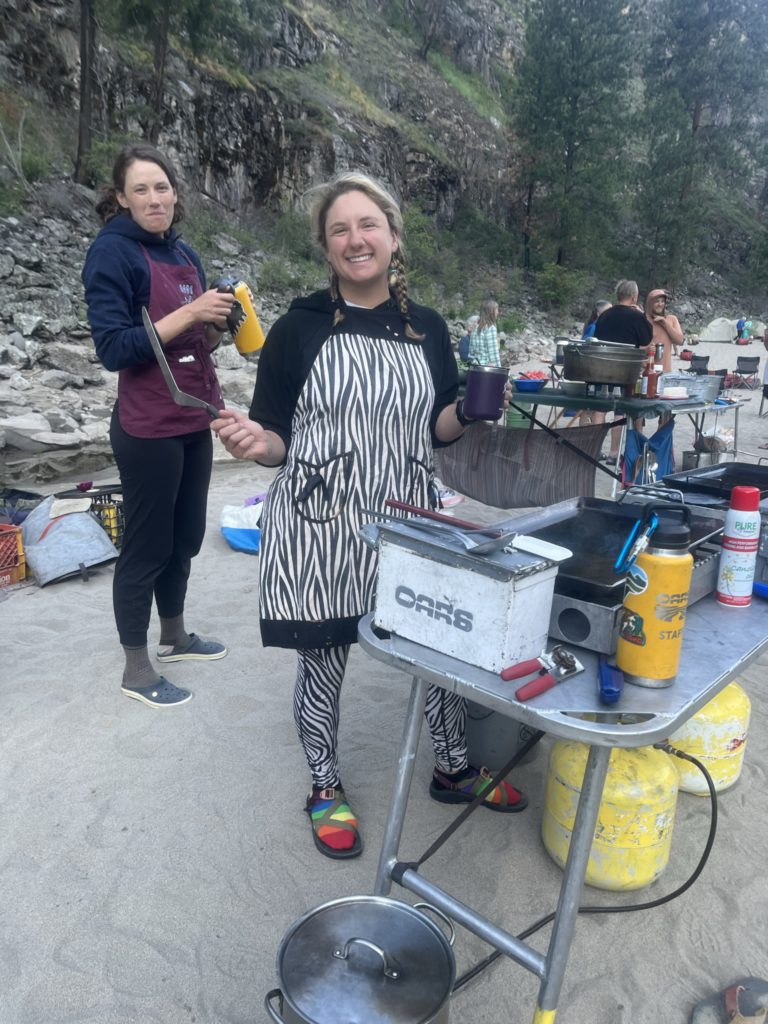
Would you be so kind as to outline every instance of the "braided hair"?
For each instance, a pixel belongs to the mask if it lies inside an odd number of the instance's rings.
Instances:
[[[377,205],[386,217],[390,230],[398,236],[398,248],[392,255],[389,275],[389,286],[395,297],[403,322],[405,335],[413,340],[423,340],[424,335],[416,332],[411,322],[402,238],[404,233],[403,218],[396,200],[383,185],[362,172],[345,172],[337,175],[328,182],[311,189],[307,195],[313,239],[324,254],[326,248],[325,227],[329,209],[340,196],[352,191],[360,191]],[[344,318],[344,309],[337,275],[331,270],[330,291],[334,306],[333,326],[340,324]]]

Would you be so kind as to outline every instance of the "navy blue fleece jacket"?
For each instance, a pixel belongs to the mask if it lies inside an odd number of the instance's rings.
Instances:
[[[192,249],[180,240],[173,229],[163,238],[145,231],[127,215],[117,215],[103,227],[88,250],[82,273],[89,320],[97,354],[106,370],[113,371],[154,360],[154,355],[141,319],[141,306],[149,307],[150,293],[150,271],[141,245],[145,247],[151,260],[161,263],[188,265],[183,254],[187,255],[197,270],[202,288],[206,287],[204,271],[199,259]]]

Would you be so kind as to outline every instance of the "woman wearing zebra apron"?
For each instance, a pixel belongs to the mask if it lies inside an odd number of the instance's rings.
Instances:
[[[363,510],[383,510],[389,497],[426,507],[433,470],[432,448],[458,440],[470,422],[457,399],[457,369],[445,323],[435,311],[408,300],[402,249],[402,217],[394,198],[375,181],[359,173],[345,173],[312,191],[312,232],[327,261],[331,280],[329,289],[293,301],[287,314],[273,325],[260,356],[257,380],[249,417],[225,409],[213,426],[228,450],[237,457],[281,467],[271,487],[262,519],[260,607],[262,643],[297,650],[298,666],[293,705],[297,729],[313,779],[306,806],[316,847],[327,857],[348,858],[359,855],[363,845],[341,781],[337,745],[340,691],[350,647],[356,641],[358,619],[372,609],[377,555],[358,538],[358,527],[373,518]],[[429,788],[433,799],[448,803],[469,802],[491,782],[485,769],[468,765],[465,735],[466,704],[463,698],[432,686],[426,712],[437,765]],[[498,811],[522,811],[528,800],[505,781],[485,794],[484,805]]]

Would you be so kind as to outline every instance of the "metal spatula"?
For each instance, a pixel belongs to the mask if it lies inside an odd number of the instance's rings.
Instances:
[[[157,333],[146,308],[142,306],[142,319],[158,363],[173,400],[177,404],[181,406],[204,408],[212,419],[217,419],[219,415],[218,409],[204,400],[181,391],[177,384],[166,358],[161,341]]]

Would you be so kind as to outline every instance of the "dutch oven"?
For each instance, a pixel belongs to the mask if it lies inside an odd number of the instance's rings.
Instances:
[[[639,376],[645,353],[633,345],[589,339],[581,342],[572,342],[564,347],[563,375],[567,380],[601,384],[612,384],[626,386],[633,385]]]
[[[278,951],[277,966],[280,988],[268,992],[264,1004],[271,1019],[279,1024],[449,1024],[449,1001],[455,978],[455,963],[452,948],[454,933],[452,925],[438,910],[425,904],[410,905],[390,898],[370,896],[352,896],[329,902],[307,913],[288,930]],[[443,919],[450,928],[450,938],[418,908],[429,910]],[[279,1013],[272,1003],[279,999]]]

